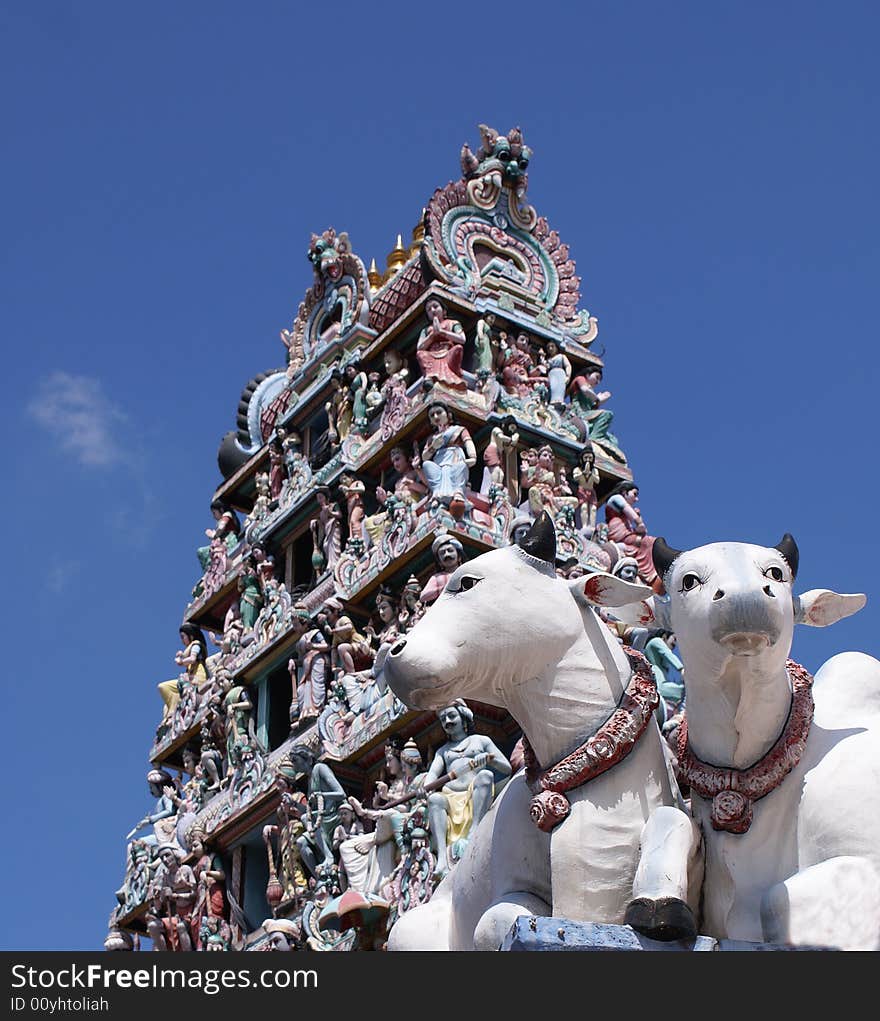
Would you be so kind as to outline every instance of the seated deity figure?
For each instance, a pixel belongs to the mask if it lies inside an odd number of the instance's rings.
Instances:
[[[512,769],[509,761],[489,737],[474,733],[473,713],[462,699],[457,699],[436,714],[448,739],[436,752],[422,783],[425,787],[453,772],[457,775],[448,780],[441,789],[428,794],[428,818],[436,859],[435,874],[441,877],[450,870],[450,858],[459,859],[470,833],[475,829],[492,803],[496,782],[510,776]]]
[[[434,430],[426,442],[421,455],[421,468],[432,497],[447,505],[456,496],[463,500],[469,479],[469,470],[476,462],[476,448],[468,430],[454,423],[451,413],[446,405],[439,401],[431,403],[427,410],[429,421]]]
[[[454,390],[467,390],[467,384],[461,374],[461,369],[465,340],[465,336],[461,323],[446,316],[445,310],[441,302],[433,298],[427,302],[425,310],[430,324],[421,332],[417,344],[416,357],[425,379],[442,384]]]
[[[179,704],[183,688],[188,685],[192,685],[199,689],[207,682],[207,643],[203,633],[197,625],[185,621],[179,628],[179,636],[183,646],[175,655],[175,663],[184,669],[178,678],[160,683],[157,686],[165,706],[163,714],[163,723],[169,722]]]
[[[390,452],[391,465],[394,471],[398,473],[398,478],[391,493],[383,486],[377,486],[376,497],[382,509],[364,519],[362,532],[365,548],[378,544],[390,526],[392,518],[388,496],[392,496],[403,505],[410,508],[414,505],[428,492],[428,488],[420,471],[413,466],[412,460],[402,447],[396,445]]]
[[[662,583],[657,574],[653,564],[652,552],[655,538],[647,533],[640,509],[636,505],[639,495],[639,487],[633,482],[624,481],[615,486],[606,500],[605,511],[609,539],[617,544],[623,555],[635,558],[638,565],[638,572],[645,584],[652,587],[658,592],[662,592]]]
[[[163,769],[153,768],[148,773],[146,778],[151,795],[157,799],[154,810],[138,822],[129,835],[133,837],[135,833],[149,826],[153,826],[153,832],[138,839],[145,845],[152,849],[175,840],[177,825],[177,801],[179,800],[172,776]]]
[[[432,544],[432,552],[434,556],[437,569],[427,582],[421,592],[419,597],[422,604],[428,606],[434,602],[443,591],[451,575],[464,560],[464,552],[461,542],[451,534],[443,532],[438,535]]]

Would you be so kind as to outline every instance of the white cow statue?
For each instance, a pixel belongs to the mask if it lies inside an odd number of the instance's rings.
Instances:
[[[668,600],[653,600],[657,620],[675,632],[686,671],[686,724],[679,736],[680,779],[689,781],[693,814],[704,841],[705,869],[701,931],[716,938],[880,950],[880,661],[854,651],[833,656],[813,677],[788,659],[795,623],[824,627],[863,608],[865,597],[817,589],[795,597],[792,587],[798,566],[798,548],[789,534],[774,548],[723,541],[680,553],[658,538],[653,560],[669,594]],[[641,866],[652,868],[647,848]]]
[[[654,938],[673,939],[692,935],[700,878],[692,822],[681,809],[654,713],[658,695],[649,668],[628,657],[592,608],[596,605],[616,606],[649,598],[651,590],[602,573],[566,582],[554,574],[555,531],[545,512],[521,544],[491,551],[459,567],[425,617],[390,651],[384,666],[389,685],[409,707],[438,710],[459,696],[506,708],[520,725],[531,747],[527,765],[509,781],[472,836],[461,861],[440,884],[429,902],[402,915],[390,933],[389,950],[476,949],[497,950],[516,917],[525,914],[562,916],[574,920],[633,925]],[[640,844],[651,861],[637,870]]]

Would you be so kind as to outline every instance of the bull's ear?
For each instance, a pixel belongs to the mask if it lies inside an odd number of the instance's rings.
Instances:
[[[578,601],[583,600],[592,605],[611,607],[617,607],[648,600],[654,594],[651,588],[641,584],[631,583],[604,572],[597,572],[572,580],[568,585]]]
[[[549,564],[551,567],[555,567],[556,547],[556,534],[554,525],[550,516],[546,511],[542,511],[526,536],[519,544],[520,548],[526,553]]]
[[[794,614],[794,622],[814,627],[825,627],[856,613],[864,607],[867,601],[865,594],[839,594],[829,590],[818,589],[808,591],[798,596],[793,596]]]

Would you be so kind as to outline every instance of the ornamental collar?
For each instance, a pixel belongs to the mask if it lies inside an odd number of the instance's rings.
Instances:
[[[813,718],[814,708],[812,689],[813,677],[806,669],[789,659],[786,666],[792,689],[792,700],[787,722],[773,746],[762,758],[746,769],[724,768],[703,762],[694,755],[688,743],[686,716],[681,725],[678,736],[678,764],[682,779],[703,798],[712,799],[711,822],[713,828],[736,834],[746,833],[752,824],[753,803],[777,788],[802,757]]]
[[[647,728],[659,703],[659,697],[651,666],[641,653],[624,648],[632,670],[628,685],[617,707],[595,733],[576,749],[553,766],[542,770],[526,736],[523,740],[527,782],[535,794],[530,805],[530,817],[539,829],[549,832],[567,817],[571,810],[571,805],[565,794],[608,770],[626,757]]]

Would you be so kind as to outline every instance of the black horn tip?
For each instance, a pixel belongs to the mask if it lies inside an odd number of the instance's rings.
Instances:
[[[655,570],[661,579],[663,579],[675,560],[682,552],[669,546],[663,537],[657,537],[653,545],[652,552],[652,558]]]
[[[790,533],[786,533],[775,547],[785,559],[790,568],[793,581],[797,574],[799,563],[799,552],[797,544],[793,537]]]
[[[545,510],[535,521],[526,537],[519,544],[520,548],[529,555],[555,566],[556,548],[556,534],[554,525],[550,516]]]

